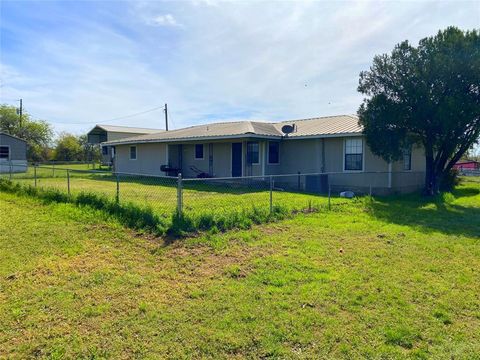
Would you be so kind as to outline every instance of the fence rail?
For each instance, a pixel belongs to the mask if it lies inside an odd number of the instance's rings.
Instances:
[[[210,216],[218,219],[240,213],[253,212],[272,213],[276,211],[294,212],[311,210],[313,208],[328,208],[346,202],[338,196],[342,191],[352,191],[357,195],[376,195],[389,193],[392,188],[407,191],[417,188],[423,183],[423,173],[410,172],[406,173],[372,172],[346,173],[335,172],[325,173],[304,173],[222,178],[182,178],[181,174],[177,177],[172,177],[147,174],[123,173],[100,170],[91,170],[52,166],[12,166],[0,175],[22,184],[26,184],[39,188],[55,189],[71,195],[77,195],[83,192],[98,194],[120,203],[133,203],[139,206],[148,206],[161,217],[168,218],[177,213],[200,219]]]

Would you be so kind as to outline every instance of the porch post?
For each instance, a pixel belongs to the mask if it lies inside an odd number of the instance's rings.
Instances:
[[[392,186],[392,162],[389,162],[388,165],[388,188],[390,189]]]

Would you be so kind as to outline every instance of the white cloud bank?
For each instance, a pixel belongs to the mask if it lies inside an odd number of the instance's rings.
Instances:
[[[374,55],[390,51],[396,43],[409,38],[413,43],[450,25],[471,29],[480,23],[477,2],[359,2],[226,2],[210,4],[203,2],[146,2],[120,3],[88,3],[95,5],[95,12],[81,19],[60,3],[61,13],[54,19],[58,31],[40,32],[7,20],[8,11],[2,11],[2,27],[22,41],[21,48],[1,59],[8,75],[2,79],[2,96],[6,99],[23,97],[26,108],[33,114],[54,122],[58,131],[82,132],[90,128],[92,123],[141,111],[168,102],[173,128],[207,121],[237,119],[255,119],[276,120],[356,112],[362,98],[356,91],[359,72],[368,68]],[[124,125],[151,127],[163,126],[163,112],[159,111],[117,122]],[[29,20],[42,23],[49,14],[31,14]],[[28,11],[28,7],[19,5],[22,12]],[[112,11],[112,4],[119,7]]]

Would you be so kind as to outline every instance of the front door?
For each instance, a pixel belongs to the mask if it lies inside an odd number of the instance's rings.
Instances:
[[[241,142],[239,143],[232,143],[232,177],[238,177],[242,176],[242,144]]]

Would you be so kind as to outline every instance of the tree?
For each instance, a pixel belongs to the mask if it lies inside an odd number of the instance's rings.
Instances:
[[[14,106],[4,105],[0,105],[0,130],[6,133],[26,140],[28,144],[27,157],[29,161],[42,161],[47,159],[48,151],[49,146],[52,140],[53,132],[51,126],[46,122],[41,120],[37,121],[32,120],[29,114],[24,112],[22,116],[22,122],[20,125],[20,118]]]
[[[83,159],[83,150],[79,140],[76,136],[68,133],[61,133],[56,141],[56,145],[54,151],[54,159],[58,161],[79,161]]]
[[[82,160],[86,162],[100,162],[101,158],[101,151],[100,146],[88,143],[88,136],[85,134],[79,136],[78,139],[83,151]]]
[[[392,53],[375,56],[370,70],[361,72],[358,91],[367,96],[358,110],[359,122],[363,125],[367,143],[373,152],[388,161],[400,160],[404,148],[415,143],[423,146],[426,159],[425,193],[431,195],[437,193],[444,178],[446,178],[456,161],[478,141],[480,133],[480,32],[476,30],[464,32],[454,27],[450,27],[434,36],[421,39],[417,48],[406,41],[396,45]]]

